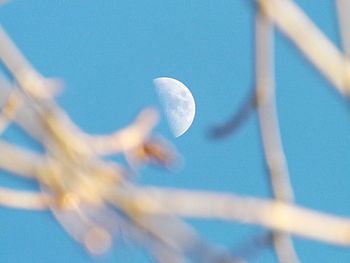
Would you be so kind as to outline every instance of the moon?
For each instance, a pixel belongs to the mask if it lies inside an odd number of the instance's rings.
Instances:
[[[160,101],[165,111],[167,121],[174,136],[178,137],[184,134],[188,130],[192,123],[194,119],[195,115],[195,102],[193,97],[190,91],[184,84],[177,80],[172,78],[166,77],[161,77],[153,80]]]

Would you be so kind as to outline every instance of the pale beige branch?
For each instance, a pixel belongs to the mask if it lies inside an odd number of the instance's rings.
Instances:
[[[133,123],[125,128],[118,131],[110,135],[99,136],[95,136],[88,139],[88,142],[90,146],[97,154],[102,155],[108,155],[118,153],[127,152],[141,145],[150,134],[154,128],[158,121],[158,114],[153,108],[149,108],[142,111]]]
[[[350,218],[335,216],[325,213],[278,201],[268,200],[250,197],[244,197],[231,194],[218,193],[199,191],[191,191],[171,189],[147,188],[139,188],[121,193],[116,190],[115,199],[122,200],[128,200],[135,210],[147,214],[161,215],[162,214],[171,214],[188,218],[217,219],[231,221],[238,221],[244,223],[264,226],[273,230],[285,232],[295,235],[339,245],[350,246]]]
[[[350,10],[350,1],[348,0],[336,0],[337,11],[338,15],[338,22],[341,35],[342,45],[345,52],[348,58],[350,58],[350,18],[349,14]]]
[[[1,206],[5,206],[11,208],[21,209],[34,210],[41,210],[48,209],[48,201],[46,197],[40,193],[22,191],[16,190],[12,190],[2,187],[0,187],[0,204]]]
[[[32,96],[36,98],[50,98],[57,94],[60,90],[60,88],[56,81],[46,79],[40,75],[23,55],[0,25],[0,56],[1,60],[11,73],[14,77],[22,89]]]
[[[59,107],[54,101],[50,101],[50,107],[55,110],[56,118],[55,127],[50,128],[59,129],[59,136],[62,137],[66,136],[66,139],[70,138],[72,143],[76,137],[76,141],[73,145],[78,143],[82,146],[88,147],[95,153],[99,155],[108,155],[125,152],[133,149],[141,144],[149,135],[157,123],[158,121],[158,115],[156,111],[150,108],[141,112],[134,122],[125,128],[118,131],[110,135],[90,135],[81,130]],[[28,101],[25,97],[22,97],[22,104],[15,116],[14,120],[18,125],[32,136],[36,140],[48,146],[52,145],[52,138],[47,137],[51,134],[47,130],[48,126],[45,125],[44,116],[42,116],[31,107]],[[6,99],[16,87],[12,85],[4,78],[0,74],[0,105],[6,103]],[[22,96],[20,94],[16,93],[18,96]]]
[[[35,177],[38,170],[44,163],[42,158],[39,154],[35,154],[34,152],[29,151],[4,141],[0,141],[0,169],[6,170],[20,176],[33,178],[31,177]]]
[[[280,200],[287,201],[293,201],[293,193],[289,177],[286,159],[284,154],[278,121],[275,97],[274,68],[273,39],[273,34],[272,25],[268,18],[257,14],[256,27],[256,82],[256,87],[258,111],[261,136],[265,157],[271,178],[273,195]]]
[[[17,95],[17,90],[12,90],[12,91],[7,98],[5,104],[1,105],[0,114],[0,134],[1,134],[8,128],[10,124],[13,120],[16,114],[22,103],[21,97]]]
[[[350,91],[350,62],[345,57],[337,48],[308,17],[293,1],[287,0],[257,0],[261,8],[271,19],[276,25],[302,52],[315,66],[335,87],[341,94],[349,95]]]
[[[293,202],[293,193],[288,172],[287,164],[282,144],[278,120],[275,98],[274,63],[274,46],[273,25],[269,18],[259,12],[256,16],[256,94],[258,109],[259,122],[261,136],[265,159],[267,164],[270,181],[272,188],[272,192],[275,198],[280,201]],[[283,263],[300,262],[293,246],[293,242],[287,233],[274,232],[273,237],[274,248],[279,262]]]
[[[21,80],[21,73],[28,71],[33,71],[33,68],[31,64],[24,57],[19,50],[12,41],[2,27],[0,27],[0,57],[2,61],[4,64],[14,76],[17,80]]]

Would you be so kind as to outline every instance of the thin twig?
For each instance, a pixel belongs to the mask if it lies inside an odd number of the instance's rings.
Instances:
[[[228,121],[227,121],[222,125],[217,125],[210,129],[208,134],[210,138],[219,139],[221,139],[233,134],[234,133],[240,128],[243,126],[243,125],[249,118],[254,111],[256,107],[256,98],[255,94],[250,92],[248,96],[243,102],[238,111],[234,113],[234,115],[230,117]]]

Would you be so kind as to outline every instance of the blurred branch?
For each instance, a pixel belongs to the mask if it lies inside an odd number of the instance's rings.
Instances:
[[[349,15],[350,5],[350,1],[348,0],[336,0],[336,4],[338,16],[338,22],[340,34],[341,34],[342,46],[348,59],[350,59],[350,19]]]
[[[258,0],[261,9],[274,23],[300,50],[315,66],[335,87],[339,92],[345,95],[349,95],[350,91],[350,63],[336,47],[317,27],[292,0]]]
[[[274,69],[273,38],[273,32],[272,25],[269,19],[260,14],[257,14],[256,23],[256,93],[258,104],[258,111],[262,142],[264,150],[266,162],[271,176],[272,190],[275,197],[280,200],[288,202],[293,200],[293,193],[289,178],[287,165],[280,136],[277,112],[276,108],[275,93],[274,75],[273,73]]]
[[[22,103],[22,101],[18,95],[17,94],[16,90],[12,90],[12,91],[8,96],[5,103],[2,107],[2,109],[0,115],[0,135],[3,133],[13,120],[16,114]]]
[[[208,134],[210,138],[219,139],[224,138],[236,132],[249,118],[254,111],[256,107],[256,97],[254,93],[249,93],[248,97],[244,100],[242,105],[240,107],[231,118],[222,125],[214,126],[214,127],[210,129]]]
[[[273,194],[276,199],[283,202],[293,202],[293,193],[289,178],[287,165],[283,149],[279,128],[275,98],[274,69],[274,49],[273,44],[274,40],[273,31],[273,26],[269,18],[258,12],[256,17],[256,92],[260,129],[263,147]],[[293,247],[292,241],[288,234],[279,232],[274,232],[273,237],[273,241],[276,255],[280,262],[285,263],[300,262]]]
[[[233,250],[233,254],[246,259],[252,259],[252,258],[257,256],[258,252],[262,252],[260,251],[267,248],[265,247],[270,247],[272,243],[273,239],[273,235],[269,230],[269,232],[257,234],[251,239],[238,246]]]
[[[23,177],[34,178],[34,177],[38,171],[39,167],[43,166],[43,161],[41,156],[30,151],[19,147],[1,140],[0,141],[0,150],[1,154],[0,163],[0,169],[6,170]]]
[[[6,188],[0,187],[0,205],[12,208],[31,210],[41,210],[48,209],[47,202],[47,198],[46,200],[45,196],[40,193],[28,192],[15,190],[11,190]]]
[[[35,97],[40,98],[50,98],[55,95],[58,90],[54,85],[49,85],[55,83],[47,80],[40,75],[23,55],[11,40],[0,25],[0,56],[1,60],[8,70],[9,70],[20,86],[25,92]]]
[[[95,152],[100,155],[107,155],[125,152],[132,150],[139,146],[143,144],[144,141],[149,135],[154,128],[158,121],[158,114],[153,108],[149,108],[142,111],[133,123],[127,127],[116,132],[110,135],[100,136],[95,136],[88,139],[88,143]]]
[[[161,215],[165,215],[170,214],[188,218],[218,219],[230,221],[238,221],[244,223],[264,226],[276,231],[280,231],[307,238],[345,246],[350,246],[350,219],[319,212],[305,208],[279,201],[267,200],[250,197],[242,197],[231,194],[207,192],[203,191],[191,191],[172,189],[150,188],[137,188],[132,191],[116,192],[114,196],[113,200],[123,200],[136,210],[146,214]]]

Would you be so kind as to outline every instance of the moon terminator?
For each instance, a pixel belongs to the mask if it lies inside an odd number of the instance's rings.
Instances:
[[[172,78],[166,77],[161,77],[153,80],[155,86],[161,103],[165,111],[167,121],[174,136],[178,137],[184,134],[188,130],[192,123],[194,119],[195,115],[195,102],[193,97],[190,91],[184,84],[177,80]]]

